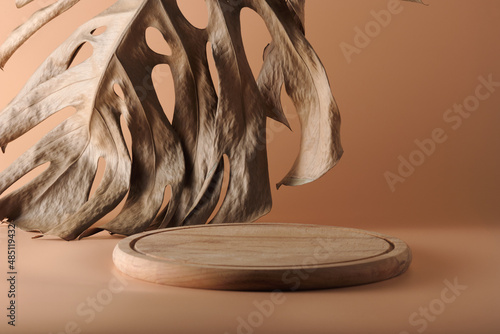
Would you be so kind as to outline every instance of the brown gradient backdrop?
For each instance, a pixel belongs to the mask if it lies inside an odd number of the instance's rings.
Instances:
[[[441,118],[446,110],[475,92],[479,76],[491,75],[500,82],[500,12],[497,0],[427,0],[429,7],[403,2],[403,10],[349,65],[338,46],[343,42],[353,44],[355,26],[362,27],[373,19],[369,11],[386,9],[388,0],[307,0],[306,24],[308,37],[325,65],[343,118],[342,133],[345,154],[338,166],[319,181],[302,187],[273,190],[274,209],[263,221],[303,222],[366,228],[402,238],[411,246],[415,258],[406,275],[380,283],[350,288],[285,294],[286,302],[276,308],[253,333],[313,334],[334,333],[357,334],[417,333],[421,327],[409,322],[409,316],[439,302],[446,280],[469,287],[432,322],[427,322],[427,334],[499,333],[498,309],[500,300],[498,256],[499,208],[500,89],[454,132]],[[255,303],[269,300],[269,294],[194,290],[154,285],[120,275],[113,266],[111,253],[119,238],[103,234],[78,242],[67,243],[51,237],[34,240],[26,233],[18,233],[18,327],[7,326],[4,312],[0,326],[1,333],[62,333],[74,321],[84,333],[237,333],[240,322],[256,312]],[[112,0],[84,0],[38,33],[14,56],[0,75],[0,110],[11,100],[42,61],[81,24],[111,4]],[[285,109],[292,118],[293,134],[270,120],[269,157],[272,184],[278,182],[290,168],[298,151],[300,132],[292,105],[287,101]],[[438,127],[444,128],[450,138],[403,184],[398,184],[394,194],[383,179],[386,171],[396,171],[400,154],[406,157],[416,148],[414,140],[427,138]],[[262,62],[262,49],[268,41],[266,29],[256,15],[247,10],[243,15],[243,31],[252,67],[257,70]],[[3,0],[0,5],[0,41],[29,14],[49,1],[38,0],[21,10],[15,9],[14,0]],[[64,112],[8,146],[6,155],[0,154],[0,171],[12,162],[64,116]],[[116,275],[125,287],[90,323],[77,313],[77,308],[107,290]],[[203,0],[178,0],[189,19],[199,27],[207,23]],[[161,100],[171,114],[173,104],[172,87],[166,70],[160,76]],[[7,283],[3,277],[0,284],[0,308],[7,308]],[[6,272],[6,254],[0,249],[0,271]],[[6,245],[6,226],[0,234],[0,245]]]
[[[273,188],[274,208],[262,221],[300,222],[371,228],[378,225],[403,226],[475,224],[479,222],[493,224],[499,219],[500,159],[498,154],[500,147],[500,88],[455,132],[442,120],[446,110],[475,92],[479,76],[493,75],[494,81],[500,81],[500,12],[497,0],[429,0],[430,7],[402,2],[403,12],[393,16],[390,24],[381,31],[361,53],[352,55],[352,62],[348,63],[340,48],[342,42],[354,44],[355,26],[362,28],[373,19],[369,11],[387,9],[388,0],[331,1],[309,0],[306,6],[306,28],[308,37],[324,64],[342,115],[342,137],[345,154],[338,166],[321,179],[311,184],[295,188],[285,187],[278,191]],[[39,32],[18,51],[0,74],[0,108],[4,108],[45,58],[81,24],[100,12],[114,1],[83,1]],[[272,121],[268,121],[270,174],[272,184],[279,182],[292,165],[298,151],[300,127],[292,104],[285,98],[285,109],[291,117],[292,132]],[[449,137],[404,184],[397,184],[393,194],[383,176],[386,171],[396,172],[399,164],[398,156],[408,157],[416,148],[414,141],[429,138],[434,128],[443,128]],[[270,38],[263,23],[255,13],[245,9],[243,16],[243,32],[252,68],[257,71],[262,62],[262,50]],[[0,170],[4,169],[62,119],[63,114],[51,119],[8,146],[7,151],[0,159]],[[0,41],[4,41],[9,32],[47,1],[35,2],[20,10],[16,9],[13,0],[1,2]],[[179,1],[187,17],[196,25],[201,27],[207,23],[207,14],[202,0]],[[162,102],[171,110],[173,103],[172,83],[165,75],[159,84]]]

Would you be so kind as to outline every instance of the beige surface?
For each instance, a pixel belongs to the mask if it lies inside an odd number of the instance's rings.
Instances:
[[[409,324],[409,317],[420,308],[439,307],[441,298],[451,301],[433,322],[429,322],[425,333],[456,334],[494,334],[500,331],[498,312],[500,308],[500,269],[498,265],[500,250],[499,229],[490,229],[480,224],[473,228],[442,229],[438,228],[415,229],[376,228],[376,232],[397,236],[408,242],[413,252],[413,262],[408,272],[398,278],[370,285],[332,290],[290,293],[276,296],[268,293],[228,292],[199,290],[162,286],[127,278],[114,269],[110,254],[119,239],[101,236],[78,242],[68,242],[47,238],[32,240],[25,231],[18,234],[19,293],[18,326],[15,330],[6,326],[4,316],[0,324],[0,333],[60,333],[69,322],[75,322],[84,333],[177,333],[237,333],[240,318],[260,322],[256,304],[270,306],[265,301],[274,300],[274,311],[265,314],[263,323],[254,333],[312,334],[321,333],[357,334],[417,333],[421,327]],[[441,293],[447,287],[446,280],[468,287],[455,299],[452,292]],[[6,285],[3,279],[0,285],[2,310],[6,302]],[[4,246],[6,227],[0,227],[0,241]],[[0,270],[5,272],[5,259],[2,255]],[[98,311],[92,311],[93,300]],[[413,320],[422,322],[420,315]]]
[[[411,252],[406,244],[397,238],[360,230],[317,225],[272,223],[254,223],[252,224],[233,224],[194,226],[146,232],[121,240],[113,252],[113,262],[120,271],[132,277],[155,283],[181,287],[226,290],[249,291],[294,291],[349,286],[380,281],[399,275],[408,269],[411,259]]]

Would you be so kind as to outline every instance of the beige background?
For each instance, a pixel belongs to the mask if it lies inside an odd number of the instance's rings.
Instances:
[[[407,275],[392,281],[369,286],[325,292],[294,294],[255,333],[383,333],[418,332],[407,320],[411,314],[439,297],[444,280],[457,278],[470,288],[427,328],[425,333],[495,333],[500,329],[496,314],[499,308],[498,231],[500,187],[499,168],[500,86],[455,130],[442,118],[448,109],[474,95],[481,76],[500,82],[500,8],[496,0],[428,0],[429,7],[402,2],[403,10],[348,62],[341,49],[342,43],[355,44],[356,27],[363,29],[374,21],[371,11],[387,10],[389,0],[307,0],[306,27],[308,37],[322,60],[330,78],[333,91],[342,113],[342,137],[345,154],[338,166],[319,181],[302,187],[273,190],[274,208],[262,221],[300,222],[366,228],[395,235],[408,241],[414,252],[415,262]],[[43,333],[62,331],[66,322],[76,318],[75,307],[104,288],[112,277],[111,250],[118,239],[94,240],[68,244],[51,239],[34,241],[19,233],[23,281],[19,283],[23,301],[19,321],[26,326],[28,322],[36,323]],[[160,325],[174,333],[213,333],[236,332],[238,316],[244,317],[254,310],[251,302],[267,298],[265,294],[220,293],[163,288],[131,280],[124,291],[83,331],[108,333],[133,331],[142,327],[154,332]],[[4,107],[17,93],[36,68],[75,28],[108,6],[114,1],[85,0],[47,26],[22,47],[0,74],[0,108]],[[291,103],[284,107],[290,115],[294,133],[270,121],[269,158],[272,183],[277,183],[290,168],[298,151],[300,132]],[[400,155],[407,158],[418,148],[414,141],[428,139],[435,128],[442,128],[447,138],[404,183],[398,183],[393,193],[383,175],[388,171],[397,173]],[[267,32],[255,15],[245,10],[243,20],[243,30],[252,67],[258,70]],[[0,3],[0,41],[35,10],[50,1],[36,1],[22,10],[16,9],[12,0]],[[59,121],[53,119],[11,144],[0,158],[1,171]],[[199,27],[207,23],[203,0],[179,0],[187,16]],[[162,100],[171,103],[171,85],[166,81]],[[2,245],[6,233],[1,228]]]

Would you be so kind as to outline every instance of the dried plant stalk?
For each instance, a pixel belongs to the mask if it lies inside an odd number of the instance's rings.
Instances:
[[[58,1],[37,11],[23,24],[15,30],[12,33],[9,37],[0,47],[0,69],[4,68],[5,64],[15,51],[36,32],[51,20],[60,15],[75,5],[80,0],[58,0]],[[16,1],[17,8],[20,8],[34,0],[22,1]]]

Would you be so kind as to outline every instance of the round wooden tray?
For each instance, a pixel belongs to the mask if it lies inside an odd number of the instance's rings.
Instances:
[[[147,232],[127,237],[118,243],[113,253],[113,260],[118,269],[135,278],[157,283],[182,287],[225,290],[251,290],[266,291],[273,290],[290,291],[331,288],[371,283],[391,278],[401,274],[407,270],[411,261],[411,252],[408,246],[399,239],[363,230],[313,225],[266,223],[249,223],[244,224],[205,225],[165,229]]]

